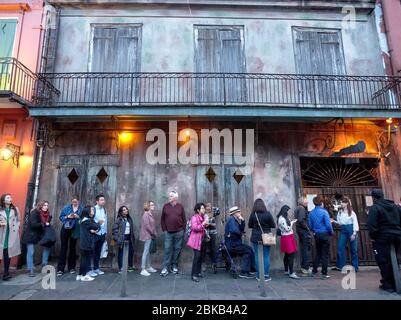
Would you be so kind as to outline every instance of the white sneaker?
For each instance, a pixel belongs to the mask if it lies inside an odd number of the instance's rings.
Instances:
[[[285,275],[289,275],[289,271],[285,271],[284,274]]]
[[[150,267],[146,269],[146,270],[151,273],[155,273],[158,271],[152,267]]]
[[[81,277],[81,281],[85,282],[92,281],[95,279],[95,278],[88,275],[83,276],[85,277]]]
[[[96,277],[98,274],[94,271],[90,271],[87,275],[91,277]]]
[[[295,274],[297,273],[293,273],[289,275],[290,278],[295,279],[301,279]]]
[[[151,275],[147,270],[143,269],[140,274],[143,276],[150,276]]]
[[[93,272],[95,272],[99,275],[103,275],[105,273],[99,269],[98,269]]]
[[[167,268],[163,268],[160,275],[164,277],[165,276],[167,276],[169,272],[168,272]]]
[[[80,281],[82,278],[82,276],[81,275],[77,275],[76,277],[76,281]]]

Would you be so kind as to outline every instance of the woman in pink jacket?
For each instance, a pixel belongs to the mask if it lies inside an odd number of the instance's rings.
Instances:
[[[199,277],[204,277],[201,273],[201,263],[202,265],[201,248],[202,240],[205,234],[205,227],[208,222],[204,220],[205,210],[205,205],[202,203],[197,203],[194,208],[194,214],[191,219],[191,229],[189,237],[187,244],[190,247],[194,250],[194,255],[192,267],[192,272],[191,277],[193,281],[198,282],[200,281]]]
[[[156,237],[155,218],[154,220],[153,212],[155,208],[155,205],[153,201],[149,201],[144,203],[144,212],[142,218],[140,233],[140,241],[144,241],[144,249],[142,257],[142,270],[140,274],[144,276],[150,276],[150,274],[158,271],[151,266],[150,257],[152,241],[155,241]]]

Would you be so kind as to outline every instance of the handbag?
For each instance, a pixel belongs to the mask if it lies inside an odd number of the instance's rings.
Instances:
[[[56,243],[57,237],[56,233],[53,227],[49,225],[44,228],[43,236],[39,242],[39,245],[45,247],[50,248]]]
[[[100,258],[107,258],[108,254],[108,247],[107,240],[105,240],[102,246]]]
[[[271,246],[276,245],[276,236],[272,233],[264,233],[259,220],[257,213],[255,211],[255,215],[259,226],[261,230],[262,241],[263,245]]]

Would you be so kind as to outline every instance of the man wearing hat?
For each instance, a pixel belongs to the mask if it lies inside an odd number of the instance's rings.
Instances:
[[[253,251],[251,247],[242,243],[242,237],[244,233],[245,225],[245,221],[241,214],[240,210],[236,205],[229,210],[230,215],[225,226],[225,242],[230,255],[242,256],[242,264],[241,271],[238,277],[245,278],[255,278],[255,276],[250,273],[251,269],[255,267],[255,259]]]
[[[401,208],[399,207],[392,201],[384,199],[384,195],[381,189],[373,189],[371,195],[373,199],[373,205],[369,208],[368,225],[369,234],[373,241],[373,247],[375,254],[375,258],[380,270],[382,278],[380,288],[391,293],[395,291],[395,284],[390,256],[391,245],[394,244],[397,252],[401,242]]]

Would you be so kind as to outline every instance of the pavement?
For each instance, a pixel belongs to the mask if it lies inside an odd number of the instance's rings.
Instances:
[[[137,300],[258,300],[262,299],[273,300],[401,300],[401,295],[380,290],[378,286],[380,277],[378,268],[373,267],[363,268],[355,275],[355,289],[343,289],[342,284],[353,284],[339,272],[330,271],[331,278],[326,280],[310,277],[303,277],[298,280],[290,279],[279,270],[271,271],[272,281],[265,282],[266,290],[266,297],[261,297],[260,293],[259,282],[254,279],[235,279],[224,270],[218,270],[217,275],[209,271],[204,272],[206,276],[198,284],[190,280],[190,270],[184,270],[183,274],[170,274],[166,277],[161,277],[158,272],[148,277],[141,276],[138,270],[127,274],[127,297],[121,298],[122,276],[114,270],[104,269],[105,274],[97,277],[93,282],[75,281],[76,275],[66,274],[56,278],[55,289],[44,289],[42,285],[43,274],[38,274],[32,278],[23,270],[13,270],[13,278],[9,281],[0,281],[0,300],[118,300],[122,299]]]

